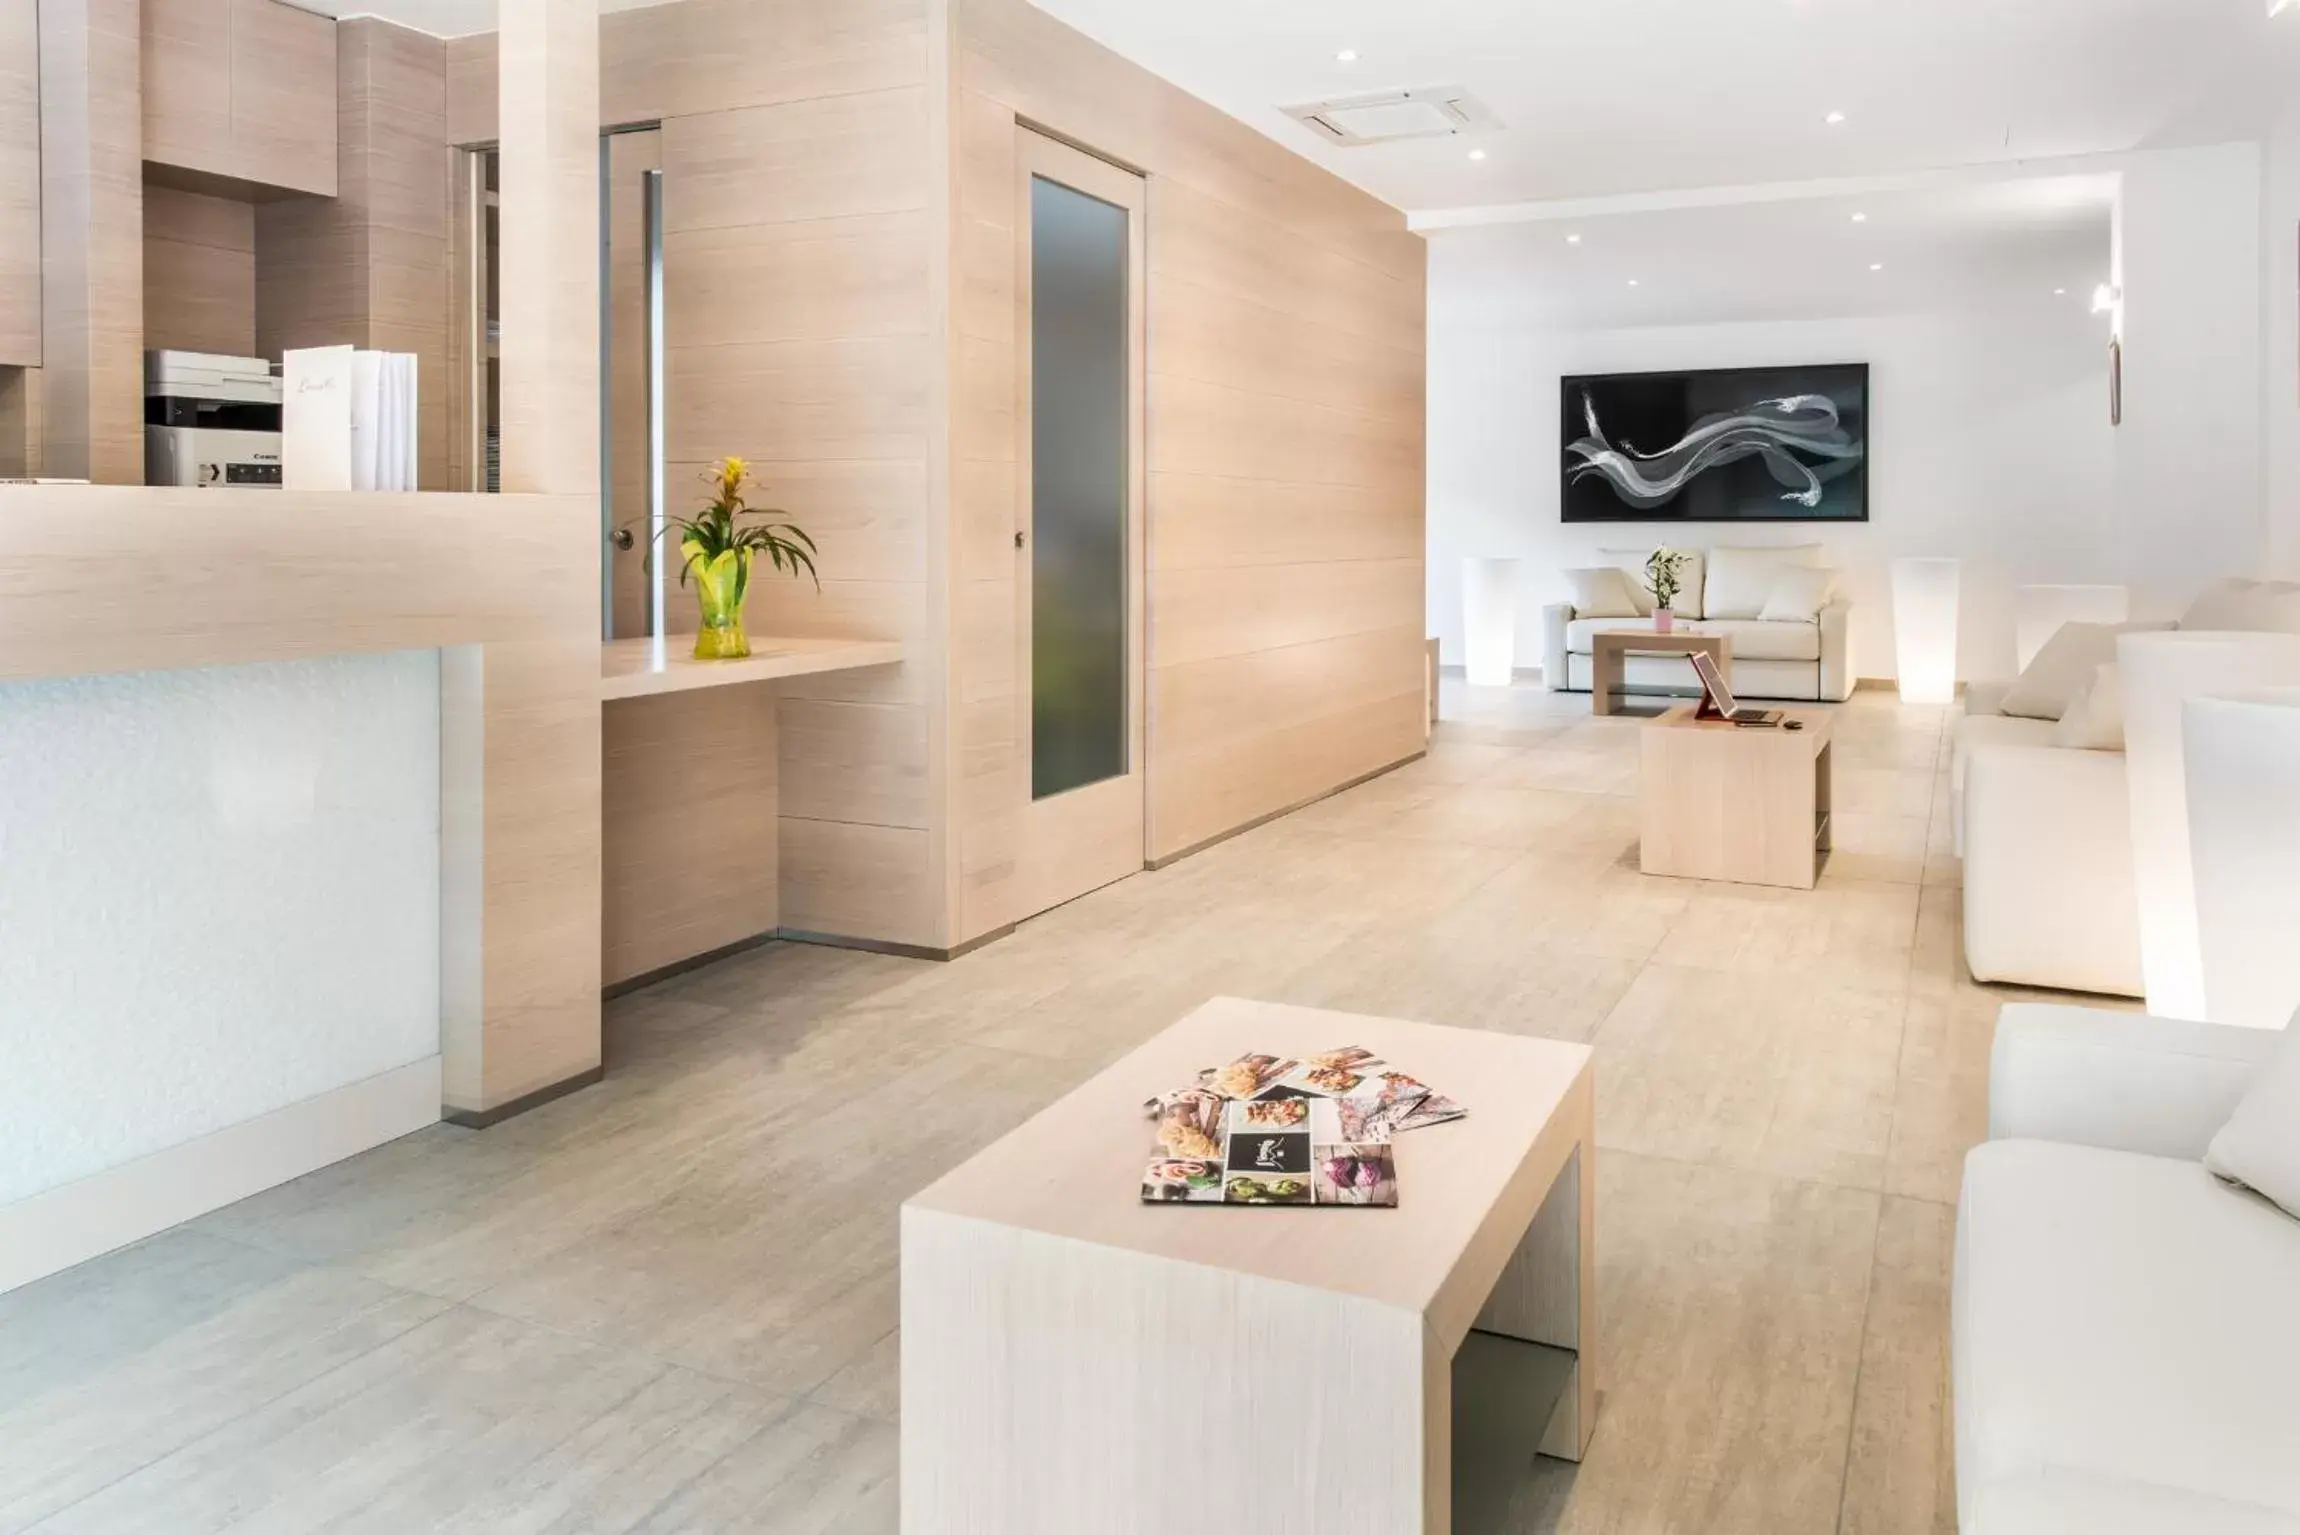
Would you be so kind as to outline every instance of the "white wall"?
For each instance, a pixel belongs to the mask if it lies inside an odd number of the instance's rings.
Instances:
[[[2123,306],[2125,426],[2114,435],[2120,556],[2139,611],[2175,615],[2198,590],[2220,576],[2261,573],[2268,557],[2263,501],[2262,151],[2255,143],[2131,155],[2124,162],[2115,233]]]
[[[1541,664],[1540,605],[1566,599],[1562,570],[1589,563],[1595,550],[1666,542],[1698,546],[1823,542],[1855,603],[1855,667],[1866,678],[1893,675],[1887,567],[1896,555],[1957,555],[1967,560],[1961,668],[1968,677],[2014,670],[2011,588],[2016,582],[2117,580],[2107,412],[2106,324],[2040,288],[2033,304],[1947,313],[1580,332],[1521,324],[1434,320],[1429,341],[1429,615],[1449,665],[1461,662],[1459,567],[1463,555],[1511,555],[1526,561],[1517,665]],[[1871,366],[1870,522],[1865,525],[1563,525],[1559,520],[1559,377],[1571,373],[1803,363],[1866,362]],[[1444,314],[1437,290],[1448,281],[1448,235],[1432,236],[1433,313]]]
[[[2269,134],[2262,163],[2264,316],[2263,348],[2266,505],[2271,563],[2276,575],[2300,579],[2300,105],[2293,106]]]
[[[0,685],[0,1123],[0,1217],[12,1203],[438,1054],[439,1031],[439,686],[435,652]]]

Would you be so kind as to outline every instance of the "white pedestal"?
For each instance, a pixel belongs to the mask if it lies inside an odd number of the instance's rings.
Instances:
[[[2129,589],[2120,585],[2047,585],[2021,585],[2016,592],[2016,629],[2019,667],[2025,670],[2042,647],[2063,624],[2074,622],[2120,624],[2129,618]]]
[[[1474,686],[1507,687],[1513,680],[1520,562],[1514,559],[1470,557],[1463,560],[1463,606],[1467,681]]]
[[[2300,684],[2300,636],[2268,633],[2149,632],[2120,636],[2118,650],[2126,714],[2127,772],[2144,980],[2149,1011],[2160,1016],[2198,1021],[2207,1017],[2190,829],[2182,707],[2191,698]]]
[[[1894,560],[1891,567],[1897,675],[1901,700],[1912,703],[1949,703],[1955,695],[1961,561],[1945,558],[1911,558]]]
[[[2300,1008],[2300,970],[2291,953],[2300,911],[2300,724],[2300,688],[2274,688],[2234,697],[2189,698],[2183,706],[2184,759],[2205,1011],[2213,1022],[2259,1028],[2284,1028]]]

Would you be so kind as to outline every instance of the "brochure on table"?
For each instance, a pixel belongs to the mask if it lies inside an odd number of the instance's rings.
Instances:
[[[1157,1122],[1158,1153],[1146,1165],[1140,1196],[1147,1203],[1316,1206],[1394,1208],[1399,1199],[1392,1135],[1462,1117],[1465,1109],[1359,1047],[1344,1047],[1296,1059],[1256,1053],[1202,1073],[1197,1084],[1153,1099],[1144,1107]]]

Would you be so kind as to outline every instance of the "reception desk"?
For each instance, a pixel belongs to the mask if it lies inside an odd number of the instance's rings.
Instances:
[[[441,1119],[481,1125],[596,1078],[600,1069],[600,728],[596,503],[589,498],[0,486],[0,973],[0,1059],[8,1067],[0,1162],[39,1173],[0,1187],[0,1290]]]
[[[754,636],[750,658],[701,662],[691,656],[692,634],[613,641],[603,649],[600,675],[605,747],[602,984],[614,991],[771,935],[780,929],[779,758],[776,682],[781,679],[897,664],[904,648],[892,641]]]

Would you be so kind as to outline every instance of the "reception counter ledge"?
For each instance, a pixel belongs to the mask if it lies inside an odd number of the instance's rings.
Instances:
[[[51,1171],[0,1189],[0,1290],[36,1277],[441,1118],[481,1125],[596,1078],[600,1067],[601,690],[595,502],[575,497],[363,494],[0,486],[0,727],[0,799],[0,976],[0,1063],[41,1123],[0,1123],[0,1164],[16,1149]],[[356,982],[362,968],[394,980],[388,1014]],[[83,1057],[99,1033],[121,1059],[99,1071]],[[87,1101],[42,1102],[42,1071]],[[378,964],[364,933],[388,929],[389,964]],[[297,887],[292,901],[265,887],[272,874]],[[361,726],[371,698],[390,728]]]
[[[603,946],[599,981],[616,991],[780,932],[780,764],[777,679],[898,664],[904,649],[892,641],[810,637],[752,636],[752,656],[739,660],[696,661],[691,634],[610,642],[603,649],[599,679],[605,715]]]

